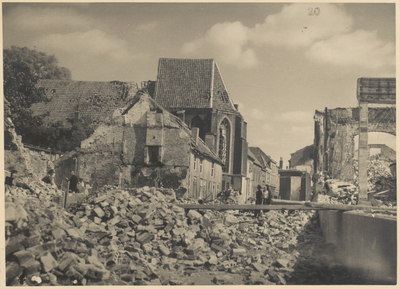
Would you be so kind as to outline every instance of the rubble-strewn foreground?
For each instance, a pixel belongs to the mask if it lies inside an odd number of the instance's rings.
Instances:
[[[7,285],[155,285],[262,284],[349,284],[349,274],[334,258],[334,247],[325,243],[320,231],[316,211],[268,211],[259,219],[252,218],[252,214],[235,211],[185,211],[179,207],[173,190],[144,187],[136,189],[121,189],[114,187],[105,187],[100,191],[84,198],[81,203],[65,210],[52,200],[61,193],[41,183],[30,184],[29,188],[11,187],[6,193],[6,251]]]

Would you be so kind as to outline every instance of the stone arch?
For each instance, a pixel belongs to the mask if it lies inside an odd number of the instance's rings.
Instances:
[[[223,168],[223,172],[229,172],[230,162],[231,141],[232,127],[231,123],[227,117],[224,117],[221,121],[218,126],[218,156],[222,161],[224,164]]]
[[[368,142],[370,154],[370,156],[374,155],[378,153],[384,154],[383,149],[378,146],[383,145],[387,146],[386,152],[391,150],[396,151],[396,138],[395,134],[388,132],[380,132],[382,131],[374,132],[370,132],[369,130],[368,135]],[[354,137],[354,158],[358,160],[358,153],[357,155],[359,140],[359,136],[357,133]]]

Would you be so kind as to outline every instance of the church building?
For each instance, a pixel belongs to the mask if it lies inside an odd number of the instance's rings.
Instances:
[[[248,145],[246,139],[246,123],[238,110],[238,105],[235,105],[226,87],[217,64],[213,59],[185,59],[161,58],[159,60],[157,80],[150,85],[149,93],[163,107],[173,114],[177,116],[191,128],[198,128],[200,137],[205,143],[223,162],[222,191],[229,189],[244,191],[246,187],[247,157]]]

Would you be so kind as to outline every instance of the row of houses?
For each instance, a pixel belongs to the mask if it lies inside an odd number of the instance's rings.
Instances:
[[[107,184],[113,184],[128,187],[142,186],[146,185],[173,188],[178,194],[197,199],[214,199],[219,192],[233,189],[248,197],[254,196],[257,186],[271,186],[273,192],[279,185],[277,163],[259,148],[249,146],[247,140],[247,124],[239,111],[239,107],[233,101],[224,82],[217,63],[212,59],[177,59],[161,58],[159,62],[156,81],[148,81],[141,84],[118,82],[90,82],[63,80],[43,80],[38,83],[39,88],[44,92],[47,98],[46,102],[34,104],[31,108],[35,115],[45,115],[44,125],[53,125],[70,126],[73,121],[79,121],[93,128],[93,133],[81,142],[80,147],[55,161],[56,181],[57,185],[74,171],[84,182],[90,183],[95,188]]]

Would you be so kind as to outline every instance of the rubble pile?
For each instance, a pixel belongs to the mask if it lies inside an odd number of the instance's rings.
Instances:
[[[368,181],[368,191],[371,193],[375,203],[375,205],[383,206],[392,207],[397,205],[396,188],[396,180],[391,173],[389,165],[390,165],[390,162],[384,159],[377,158],[371,157],[368,164],[368,173],[367,177]]]
[[[253,284],[310,284],[315,281],[315,272],[328,271],[327,276],[337,276],[331,272],[341,267],[332,258],[322,254],[317,258],[314,251],[325,247],[315,211],[266,211],[262,218],[256,219],[250,214],[239,214],[235,211],[185,210],[179,207],[173,190],[144,187],[137,189],[119,189],[115,187],[105,187],[98,192],[83,199],[81,203],[64,210],[51,200],[51,192],[33,195],[30,190],[20,188],[10,190],[6,200],[7,218],[6,262],[7,274],[7,285],[172,285]]]
[[[358,194],[357,187],[349,182],[345,182],[335,179],[328,179],[325,183],[325,188],[327,188],[327,195],[332,198],[319,198],[319,200],[323,199],[330,203],[341,203],[351,205],[357,205]]]

